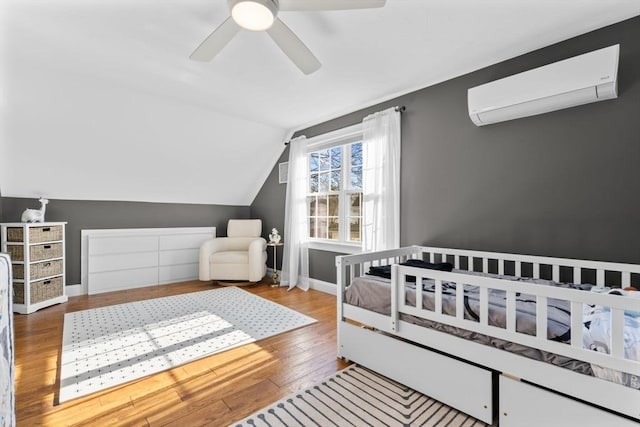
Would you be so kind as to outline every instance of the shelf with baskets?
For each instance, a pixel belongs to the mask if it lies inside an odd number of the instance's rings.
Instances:
[[[24,314],[31,313],[45,307],[67,301],[65,290],[65,228],[66,222],[47,222],[45,223],[6,223],[0,224],[0,236],[2,243],[2,251],[8,253],[11,259],[13,275],[13,311]]]

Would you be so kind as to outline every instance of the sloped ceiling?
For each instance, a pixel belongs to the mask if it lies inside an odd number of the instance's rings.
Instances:
[[[432,0],[389,0],[383,9],[325,12],[282,12],[279,17],[290,26],[324,64],[317,73],[305,77],[282,53],[266,34],[243,31],[209,64],[189,60],[189,53],[229,15],[225,0],[4,0],[0,5],[0,188],[3,196],[142,201],[250,205],[283,149],[283,142],[291,132],[380,101],[430,85],[627,18],[640,14],[640,0]]]

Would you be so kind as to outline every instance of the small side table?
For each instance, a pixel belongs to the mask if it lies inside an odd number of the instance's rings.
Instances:
[[[283,242],[275,243],[270,243],[272,242],[266,244],[268,246],[273,248],[273,268],[272,283],[268,286],[273,287],[278,287],[280,286],[279,279],[279,275],[277,269],[277,249],[279,246],[283,246],[284,244]]]

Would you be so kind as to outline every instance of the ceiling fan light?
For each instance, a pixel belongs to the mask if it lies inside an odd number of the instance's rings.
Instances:
[[[271,27],[274,21],[277,9],[274,3],[270,0],[242,0],[234,3],[231,10],[232,18],[239,26],[248,30],[257,31],[265,30]]]

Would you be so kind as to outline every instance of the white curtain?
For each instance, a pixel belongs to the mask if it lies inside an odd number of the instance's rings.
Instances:
[[[308,257],[308,241],[309,237],[307,211],[308,173],[308,158],[306,137],[302,136],[289,141],[289,161],[285,208],[284,251],[283,255],[281,283],[291,289],[296,286],[304,290],[309,290]]]
[[[399,248],[400,242],[400,168],[401,146],[400,112],[392,108],[365,117],[363,123],[363,251],[375,251]]]

